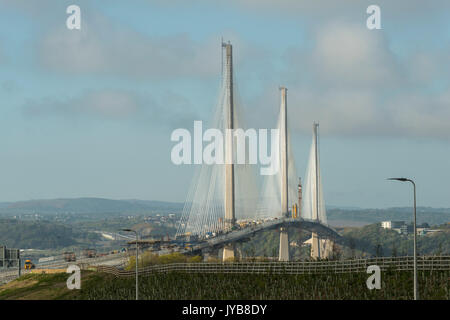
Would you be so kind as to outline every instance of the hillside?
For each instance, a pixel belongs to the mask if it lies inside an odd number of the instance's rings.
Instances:
[[[371,224],[377,222],[389,220],[397,221],[399,220],[408,222],[412,221],[413,215],[412,207],[407,207],[405,208],[371,209],[349,209],[335,208],[327,209],[328,222],[332,225],[339,226],[351,226],[351,223]],[[417,210],[417,224],[426,223],[433,225],[443,224],[450,221],[450,209],[440,208],[418,207]]]
[[[379,223],[375,223],[361,227],[355,227],[337,228],[338,232],[343,235],[345,244],[337,246],[338,253],[341,257],[346,258],[357,256],[396,256],[411,255],[413,252],[413,237],[411,234],[407,236],[398,234],[396,231],[382,229]],[[250,241],[240,244],[239,247],[245,256],[269,256],[276,257],[278,254],[279,242],[279,232],[275,231],[266,231],[254,236]],[[425,255],[450,254],[450,229],[447,224],[439,226],[437,226],[445,232],[418,237],[418,253]],[[291,258],[301,260],[308,259],[310,254],[310,246],[300,246],[304,241],[308,240],[311,236],[310,232],[304,231],[299,232],[298,229],[289,229],[290,251]]]
[[[365,226],[361,228],[346,228],[341,231],[348,245],[346,249],[345,253],[349,255],[359,255],[364,252],[369,255],[380,256],[401,256],[413,254],[413,234],[407,236],[398,234],[396,231],[383,229],[379,223]],[[424,255],[450,254],[450,230],[442,225],[444,232],[417,237],[417,246],[419,254]],[[354,254],[348,250],[356,252]]]
[[[98,198],[73,198],[71,199],[52,199],[36,200],[13,202],[0,202],[0,216],[11,216],[19,214],[35,214],[44,215],[67,214],[91,214],[89,215],[121,214],[181,213],[184,204],[177,202],[151,201],[135,199],[117,200]],[[412,221],[412,211],[411,207],[380,209],[340,208],[331,206],[327,208],[328,221],[331,225],[338,226],[358,226],[365,225],[386,220],[397,220]],[[450,209],[446,208],[439,208],[419,207],[417,211],[417,217],[418,223],[426,222],[431,225],[441,224],[450,221]]]
[[[100,215],[110,214],[141,214],[164,213],[181,213],[184,203],[175,202],[151,201],[135,199],[117,200],[98,198],[88,198],[54,199],[35,200],[14,202],[0,202],[0,215],[7,216],[22,214],[37,214],[44,215],[67,214],[81,214]],[[359,226],[387,220],[397,220],[412,221],[412,211],[411,207],[380,209],[342,208],[331,206],[327,208],[328,221],[331,225],[338,226]],[[418,223],[426,222],[431,225],[443,224],[450,221],[450,209],[446,208],[439,208],[419,207],[417,210],[417,217]]]
[[[72,227],[66,225],[45,221],[27,221],[12,219],[0,219],[0,244],[5,245],[10,248],[16,248],[25,249],[29,248],[38,249],[54,249],[77,245],[81,242],[93,242],[99,239],[99,235],[94,233],[88,233],[79,231],[75,231]]]
[[[6,218],[0,226],[0,244],[5,244],[9,247],[41,249],[53,249],[77,246],[82,243],[95,246],[95,236],[92,232],[99,230],[113,232],[125,228],[141,225],[145,227],[141,236],[149,235],[158,237],[167,235],[174,236],[178,219],[183,207],[183,203],[178,203],[132,199],[124,200],[115,200],[99,198],[76,198],[72,199],[60,199],[38,200],[0,203],[0,217]],[[348,239],[347,245],[340,249],[344,257],[356,254],[376,255],[409,254],[412,249],[411,238],[405,238],[392,231],[381,230],[372,226],[384,220],[398,220],[411,221],[412,209],[408,207],[402,208],[376,209],[342,208],[331,207],[327,210],[328,222],[333,226],[346,226],[340,229]],[[240,245],[244,256],[276,256],[278,251],[279,237],[278,232],[268,231],[255,236],[247,243]],[[445,233],[420,238],[419,249],[423,254],[450,253],[449,235]],[[450,209],[442,209],[418,207],[418,223],[426,222],[430,225],[442,225],[450,220]],[[299,232],[293,229],[289,231],[292,257],[305,260],[309,254],[307,248],[301,244],[310,237],[308,232]],[[179,214],[168,222],[152,221],[149,226],[146,217],[158,214],[164,215],[170,213]],[[15,217],[15,221],[7,219]],[[358,244],[350,244],[351,240]]]
[[[99,198],[75,198],[73,199],[58,199],[38,200],[22,201],[10,203],[0,203],[0,214],[26,214],[32,213],[43,214],[70,213],[88,213],[92,214],[99,213],[142,213],[176,211],[182,210],[183,204],[177,203],[157,201],[135,200],[115,200]]]

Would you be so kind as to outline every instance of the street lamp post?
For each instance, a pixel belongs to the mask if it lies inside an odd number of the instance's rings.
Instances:
[[[389,178],[386,180],[394,180],[404,182],[411,182],[413,186],[414,198],[414,221],[413,225],[414,231],[414,300],[418,300],[419,298],[418,293],[418,289],[417,268],[417,241],[416,214],[416,187],[415,183],[412,179],[404,178]]]
[[[137,231],[130,229],[122,229],[122,231],[130,232],[134,232],[136,237],[136,259],[135,263],[136,267],[136,300],[138,300],[138,236]]]

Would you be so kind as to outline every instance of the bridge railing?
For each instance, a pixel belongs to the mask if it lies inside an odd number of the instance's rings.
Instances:
[[[408,271],[413,270],[413,257],[398,257],[361,259],[328,261],[310,261],[288,262],[236,262],[214,263],[176,263],[150,266],[139,269],[139,275],[147,275],[159,273],[175,272],[186,273],[243,273],[302,274],[338,273],[361,272],[366,272],[368,265],[378,265],[383,271],[390,270],[399,270]],[[450,270],[450,256],[433,256],[431,257],[418,257],[418,269],[422,271],[427,270]],[[134,270],[127,271],[108,266],[96,266],[97,272],[106,272],[121,277],[132,277],[136,275]]]
[[[193,250],[202,250],[208,247],[220,246],[222,244],[226,242],[232,242],[244,237],[248,237],[248,235],[267,229],[271,228],[287,223],[291,223],[306,222],[311,223],[322,226],[326,229],[329,229],[330,233],[335,235],[333,237],[340,237],[336,230],[328,225],[323,223],[316,220],[300,218],[290,218],[280,217],[272,220],[266,221],[253,225],[238,229],[233,231],[229,230],[218,235],[214,237],[206,239],[202,239],[198,244],[193,245]]]

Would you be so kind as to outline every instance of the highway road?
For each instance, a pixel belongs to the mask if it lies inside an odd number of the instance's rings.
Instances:
[[[335,241],[339,241],[342,237],[334,229],[329,226],[314,220],[299,218],[279,218],[262,222],[258,224],[224,233],[197,243],[192,248],[192,253],[197,253],[209,249],[216,249],[224,246],[224,244],[248,240],[257,233],[262,231],[276,229],[282,227],[296,227],[318,233],[321,237],[334,239]]]
[[[94,258],[84,258],[78,259],[74,262],[67,262],[62,259],[46,262],[47,263],[36,264],[36,269],[66,269],[70,265],[76,264],[85,268],[91,266],[96,266],[101,265],[110,266],[121,267],[125,266],[128,261],[128,253],[118,253],[116,254],[110,254],[102,257]],[[18,278],[18,268],[12,269],[0,270],[0,285],[7,283]],[[21,275],[23,275],[31,272],[31,270],[27,270],[21,269]]]

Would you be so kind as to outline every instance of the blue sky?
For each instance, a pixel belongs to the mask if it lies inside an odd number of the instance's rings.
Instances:
[[[306,168],[313,120],[321,122],[321,162],[325,200],[329,205],[371,207],[407,206],[411,203],[409,186],[384,181],[388,176],[405,176],[415,178],[418,185],[418,203],[423,206],[450,207],[449,169],[450,141],[450,3],[446,1],[358,1],[298,1],[290,0],[170,1],[142,0],[130,2],[120,1],[50,1],[0,0],[0,201],[89,196],[118,199],[133,198],[175,201],[184,201],[194,170],[194,166],[174,166],[170,160],[172,130],[179,127],[192,128],[194,119],[208,121],[212,116],[220,85],[220,38],[231,40],[234,46],[236,79],[240,99],[250,126],[272,128],[279,101],[278,85],[283,84],[289,88],[289,109],[297,170],[302,176]],[[81,6],[82,30],[68,30],[65,25],[67,6],[73,4]],[[382,30],[367,30],[366,25],[366,7],[377,3],[381,8]]]

